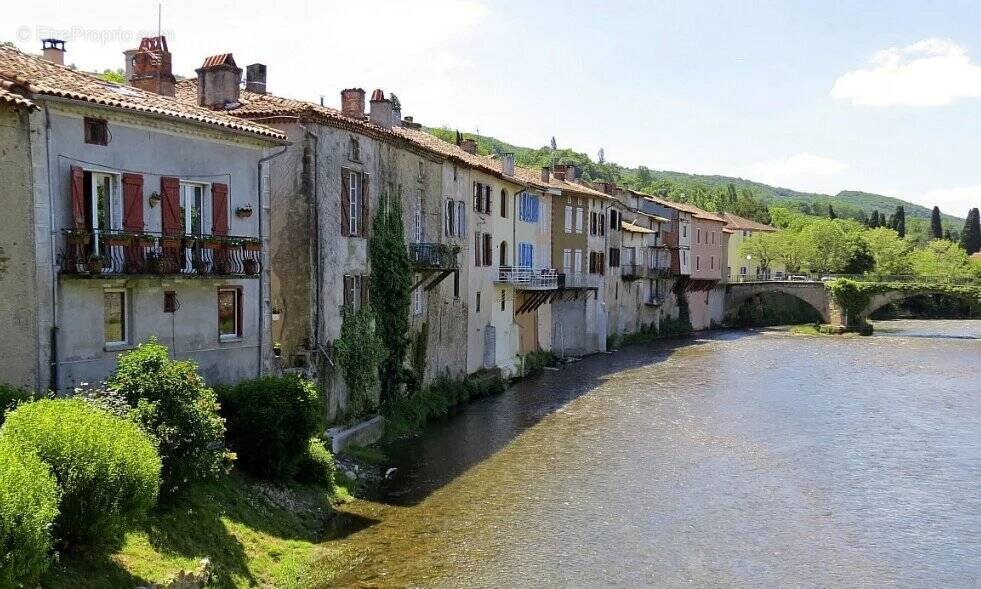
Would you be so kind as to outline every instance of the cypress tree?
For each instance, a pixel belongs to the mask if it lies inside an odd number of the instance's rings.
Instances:
[[[896,211],[894,217],[893,227],[897,232],[900,238],[904,238],[906,234],[905,214],[904,207],[900,205],[896,207]]]
[[[981,251],[981,213],[978,208],[972,208],[968,214],[963,231],[961,232],[960,241],[962,247],[966,250],[968,254],[972,254]]]
[[[879,213],[877,210],[873,210],[868,224],[869,228],[876,228],[880,226],[880,222]]]
[[[941,239],[943,236],[943,231],[939,206],[934,206],[932,211],[931,220],[931,231],[933,239]]]
[[[837,217],[831,204],[829,204],[828,207],[828,214],[829,218],[833,220],[838,218]]]

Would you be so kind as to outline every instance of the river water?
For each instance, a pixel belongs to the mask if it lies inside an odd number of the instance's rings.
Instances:
[[[522,382],[497,397],[480,400],[429,429],[424,436],[388,448],[398,472],[381,501],[358,501],[344,507],[350,527],[336,543],[351,559],[350,569],[334,582],[344,586],[498,587],[705,586],[750,587],[979,587],[981,576],[981,321],[894,321],[878,323],[873,338],[799,336],[775,330],[717,332],[693,339],[659,342],[594,357]]]

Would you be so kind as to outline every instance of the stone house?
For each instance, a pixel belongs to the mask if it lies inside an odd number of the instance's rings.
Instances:
[[[21,339],[6,338],[0,381],[59,391],[104,379],[115,367],[118,354],[154,336],[177,358],[193,359],[208,382],[232,382],[268,371],[273,350],[268,338],[268,262],[265,258],[265,171],[269,161],[286,143],[286,136],[277,130],[175,99],[166,40],[146,38],[134,55],[139,75],[132,86],[119,86],[63,66],[64,43],[46,39],[43,58],[26,54],[11,47],[0,47],[0,86],[5,94],[2,103],[4,168],[0,197],[8,212],[0,244],[9,260],[0,281],[0,313]]]

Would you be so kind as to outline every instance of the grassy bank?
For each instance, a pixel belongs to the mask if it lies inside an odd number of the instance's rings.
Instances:
[[[331,562],[328,546],[318,544],[325,539],[331,516],[330,497],[322,486],[293,484],[286,486],[252,480],[241,474],[234,473],[220,481],[195,485],[171,503],[157,507],[142,527],[126,534],[123,544],[107,556],[67,558],[53,566],[40,585],[52,589],[79,589],[113,587],[134,587],[167,580],[181,570],[195,571],[204,557],[211,560],[214,572],[211,586],[226,588],[253,587],[297,588],[328,581],[336,572],[323,564]],[[318,568],[310,567],[316,558]]]

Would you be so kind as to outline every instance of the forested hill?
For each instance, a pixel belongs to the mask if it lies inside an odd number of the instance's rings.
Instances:
[[[518,164],[530,167],[540,167],[548,164],[554,158],[558,163],[573,162],[582,169],[585,179],[615,181],[620,185],[648,192],[659,191],[676,200],[684,200],[711,210],[713,199],[727,191],[730,183],[741,193],[748,191],[768,203],[791,207],[810,214],[827,215],[830,204],[838,217],[862,218],[876,210],[887,215],[892,214],[898,205],[904,207],[907,218],[929,220],[932,209],[897,198],[859,191],[842,191],[836,195],[802,192],[745,179],[718,175],[703,175],[650,169],[644,166],[630,168],[608,161],[596,161],[588,155],[569,149],[552,149],[548,146],[535,149],[513,145],[493,137],[467,133],[466,137],[476,139],[480,154],[514,153]],[[968,211],[942,211],[943,224],[955,232],[964,226],[964,218],[958,216]],[[445,128],[426,128],[429,133],[451,142],[455,141],[456,131]]]

